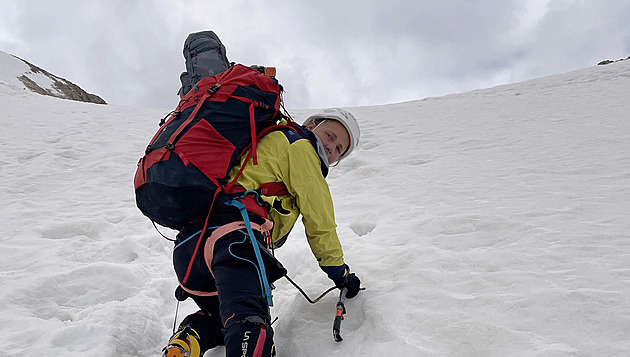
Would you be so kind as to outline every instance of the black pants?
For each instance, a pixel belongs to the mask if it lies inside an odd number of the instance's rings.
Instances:
[[[273,331],[270,325],[269,307],[261,289],[261,275],[250,239],[245,230],[238,230],[219,238],[214,245],[214,252],[211,261],[212,275],[203,256],[203,250],[198,252],[188,276],[186,287],[193,290],[204,291],[217,291],[219,296],[191,296],[199,307],[200,311],[187,317],[181,324],[190,324],[200,335],[202,352],[224,343],[226,347],[226,356],[274,356]],[[194,238],[176,248],[174,254],[174,263],[178,278],[182,281],[187,271],[189,262],[198,240]],[[282,265],[265,250],[263,245],[261,252],[267,274],[267,278],[270,283],[282,277],[286,272]],[[231,207],[222,207],[217,214],[213,214],[209,226],[214,227],[236,221],[243,221],[240,213]],[[182,230],[176,243],[177,245],[198,231],[199,227]],[[264,242],[262,235],[255,231],[258,242]],[[260,217],[250,216],[253,221],[260,221]]]

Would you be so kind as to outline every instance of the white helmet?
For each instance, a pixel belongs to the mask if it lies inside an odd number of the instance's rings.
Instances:
[[[322,119],[335,120],[344,125],[350,136],[350,141],[348,149],[340,156],[339,161],[347,156],[357,147],[360,137],[360,130],[357,122],[354,116],[349,112],[343,109],[337,108],[328,108],[308,117],[303,124],[304,126],[317,119]]]

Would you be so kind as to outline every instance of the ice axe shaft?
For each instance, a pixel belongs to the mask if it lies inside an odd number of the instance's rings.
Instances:
[[[344,304],[345,302],[345,297],[348,289],[344,287],[340,293],[339,299],[336,306],[336,313],[333,325],[333,337],[336,342],[341,342],[343,339],[340,334],[340,330],[342,319],[343,321],[343,316],[346,312]]]

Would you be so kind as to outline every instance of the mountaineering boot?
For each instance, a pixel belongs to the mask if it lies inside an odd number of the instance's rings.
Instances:
[[[197,332],[188,325],[184,326],[180,326],[180,328],[171,338],[167,346],[163,350],[163,357],[201,357],[201,351],[199,343],[199,336]]]

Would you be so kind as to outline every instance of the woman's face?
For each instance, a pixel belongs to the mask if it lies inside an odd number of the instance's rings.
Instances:
[[[307,125],[307,128],[319,137],[324,147],[329,164],[335,163],[339,158],[348,148],[350,144],[350,138],[348,133],[343,124],[335,120],[326,120],[317,125],[313,121]]]

